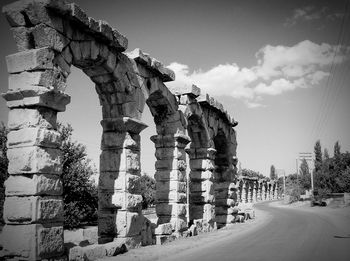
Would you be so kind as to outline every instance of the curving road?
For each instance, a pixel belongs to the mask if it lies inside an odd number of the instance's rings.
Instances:
[[[233,260],[248,260],[271,261],[304,260],[308,261],[315,260],[319,261],[326,260],[339,261],[343,260],[350,261],[350,208],[335,210],[317,207],[313,208],[290,208],[269,206],[269,203],[256,204],[256,210],[267,212],[269,216],[269,222],[256,230],[249,231],[240,237],[232,235],[232,238],[228,237],[200,246],[182,251],[170,257],[162,258],[162,260],[173,261],[177,261],[212,260],[216,261]]]

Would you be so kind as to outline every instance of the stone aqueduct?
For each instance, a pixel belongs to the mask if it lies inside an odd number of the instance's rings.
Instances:
[[[193,220],[202,220],[207,230],[222,226],[234,220],[229,208],[237,199],[243,202],[253,202],[277,197],[274,183],[245,177],[237,177],[236,134],[234,127],[238,124],[224,109],[222,105],[193,85],[170,90],[164,83],[175,79],[174,72],[166,68],[157,60],[137,49],[129,53],[123,53],[127,48],[127,39],[105,22],[88,17],[77,5],[55,0],[30,0],[16,2],[3,8],[19,51],[6,57],[9,79],[9,91],[3,95],[9,108],[8,139],[9,177],[5,183],[6,193],[4,208],[5,226],[2,231],[4,254],[30,260],[55,259],[63,255],[63,212],[61,172],[60,139],[56,124],[57,112],[63,112],[71,97],[64,93],[71,66],[79,67],[95,83],[102,110],[102,133],[100,164],[98,222],[99,243],[109,242],[118,237],[130,237],[144,245],[154,243],[150,224],[141,214],[141,197],[138,184],[140,173],[140,132],[148,126],[140,120],[146,103],[154,118],[157,134],[150,138],[155,143],[156,188],[158,225],[171,223],[172,233],[179,236]],[[158,228],[157,238],[166,235]],[[186,172],[189,172],[189,188],[187,189]]]

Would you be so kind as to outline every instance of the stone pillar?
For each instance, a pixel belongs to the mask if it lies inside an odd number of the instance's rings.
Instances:
[[[247,189],[248,194],[247,198],[247,202],[250,203],[252,202],[252,191],[253,187],[250,180],[249,182],[248,180]]]
[[[242,198],[241,200],[241,196],[242,190],[240,186],[238,186],[237,191],[237,202],[241,202]]]
[[[57,129],[56,119],[58,111],[64,111],[66,106],[70,101],[70,97],[62,92],[57,91],[54,77],[55,73],[52,63],[53,53],[49,48],[25,51],[7,56],[7,67],[10,74],[9,79],[9,91],[3,95],[10,109],[8,121],[8,147],[7,156],[9,161],[8,172],[10,176],[5,183],[5,191],[6,195],[3,216],[5,224],[1,234],[3,250],[1,258],[10,259],[14,257],[20,260],[36,260],[60,258],[64,254],[63,237],[63,215],[62,184],[61,177],[62,171],[61,136]]]
[[[122,118],[115,118],[103,119],[101,123],[103,130],[101,146],[102,152],[100,158],[99,197],[98,230],[100,244],[101,243],[112,241],[114,237],[132,237],[138,242],[141,230],[143,219],[141,215],[141,207],[142,199],[139,182],[140,174],[140,137],[139,133],[148,126],[138,120],[127,117]]]
[[[262,182],[262,200],[265,201],[266,199],[266,182]]]
[[[258,183],[255,181],[254,180],[253,187],[253,200],[252,200],[254,203],[257,202],[257,197]]]
[[[241,193],[242,197],[241,195],[242,203],[246,203],[246,192],[247,194],[246,187],[246,182],[247,181],[243,180],[242,185],[242,195]]]
[[[274,199],[278,199],[278,194],[277,191],[278,193],[277,183],[275,183],[274,186]]]
[[[216,150],[212,148],[192,148],[185,151],[189,154],[190,162],[190,181],[189,186],[190,192],[189,196],[190,210],[189,217],[190,221],[198,219],[202,219],[206,227],[210,230],[215,227],[215,208],[214,201],[215,201],[213,184],[214,178],[214,157]]]
[[[157,159],[155,166],[156,166],[156,172],[155,176],[156,182],[156,211],[158,218],[158,224],[171,223],[173,230],[177,235],[187,229],[186,208],[187,197],[186,192],[186,166],[187,168],[186,159],[185,146],[190,142],[190,138],[188,136],[181,134],[168,134],[164,135],[155,135],[150,138],[155,143],[156,151],[155,155]]]

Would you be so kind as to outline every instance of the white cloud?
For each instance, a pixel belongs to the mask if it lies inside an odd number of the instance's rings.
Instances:
[[[200,70],[191,72],[188,66],[177,62],[172,63],[168,67],[176,72],[176,81],[166,84],[172,86],[187,84],[195,84],[204,91],[216,96],[229,96],[243,100],[249,108],[254,108],[264,106],[261,102],[265,95],[275,96],[290,91],[300,88],[305,88],[317,85],[330,74],[325,71],[333,63],[340,63],[349,58],[350,48],[348,47],[333,46],[325,43],[319,44],[306,40],[290,47],[281,45],[275,46],[268,45],[260,49],[256,54],[257,64],[251,68],[241,67],[234,63],[230,64],[218,65],[207,71]]]

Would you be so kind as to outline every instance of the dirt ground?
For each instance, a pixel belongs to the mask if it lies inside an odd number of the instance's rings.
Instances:
[[[175,254],[191,248],[195,248],[219,240],[224,240],[229,237],[232,241],[232,237],[237,238],[242,237],[247,233],[257,230],[268,223],[272,218],[271,214],[264,211],[256,210],[256,218],[243,223],[238,223],[230,225],[222,229],[209,233],[201,234],[195,237],[183,238],[174,241],[161,246],[157,245],[153,246],[149,246],[131,250],[123,255],[119,255],[115,257],[111,257],[100,259],[105,261],[112,260],[135,260],[140,260],[144,261],[151,260],[162,260],[172,256]],[[289,205],[283,205],[281,201],[276,201],[269,204],[274,207],[291,208],[297,209],[301,211],[316,212],[321,215],[329,216],[337,218],[340,217],[346,217],[338,220],[350,220],[350,207],[339,207],[335,208],[325,207],[310,207],[310,202],[299,202]],[[343,228],[346,227],[350,227],[350,225],[341,221],[337,226],[339,227],[338,231],[339,237],[346,237],[350,236],[349,231]]]
[[[229,225],[219,230],[208,233],[201,234],[195,237],[181,238],[169,243],[162,245],[153,245],[131,250],[124,254],[113,257],[107,257],[99,260],[105,261],[110,260],[127,261],[132,260],[136,261],[137,260],[143,261],[160,260],[167,257],[171,256],[181,251],[215,241],[219,239],[221,240],[227,237],[232,237],[233,233],[237,238],[252,230],[257,229],[265,224],[269,219],[269,215],[268,213],[257,210],[255,219],[249,220],[244,223],[237,223]]]

